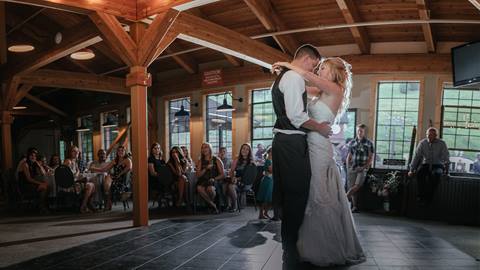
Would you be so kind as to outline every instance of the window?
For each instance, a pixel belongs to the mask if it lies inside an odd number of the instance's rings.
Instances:
[[[345,140],[347,140],[352,139],[356,137],[356,127],[357,123],[356,121],[357,109],[348,109],[348,111],[346,113],[346,118],[347,116],[346,123],[346,127],[344,130],[344,134]]]
[[[118,115],[116,111],[112,111],[110,112],[106,112],[101,114],[102,132],[102,148],[106,150],[107,151],[110,147],[117,137],[119,132],[118,127]],[[115,158],[115,151],[112,151],[110,155],[108,157],[110,160]]]
[[[394,82],[378,82],[378,88],[376,108],[375,147],[376,153],[375,168],[406,169],[411,139],[412,130],[418,123],[418,118],[420,86],[419,82],[396,81]]]
[[[228,104],[232,105],[232,98],[230,94],[232,92],[228,92],[229,94],[224,93],[207,95],[206,100],[206,139],[212,146],[215,155],[219,152],[219,147],[223,146],[227,148],[227,155],[230,159],[232,156],[232,111],[224,112],[218,112],[217,107],[223,104],[224,97],[226,99]]]
[[[93,161],[93,134],[92,130],[93,130],[92,116],[88,114],[88,116],[79,117],[77,120],[77,125],[86,128],[85,130],[78,131],[78,142],[82,158],[86,163]]]
[[[261,144],[266,147],[272,144],[273,136],[273,127],[276,120],[276,116],[274,111],[271,97],[271,93],[270,89],[260,89],[252,91],[251,118],[251,141],[254,148],[259,144]]]
[[[65,142],[64,140],[60,140],[59,143],[59,147],[60,151],[59,154],[61,162],[63,162],[65,160],[65,156],[66,150]]]
[[[448,146],[450,153],[450,171],[459,172],[480,174],[480,171],[476,169],[480,165],[477,156],[480,152],[480,91],[471,89],[457,89],[445,86],[443,92],[442,105],[442,111],[441,136]],[[474,171],[474,163],[476,167]]]
[[[190,115],[180,116],[175,116],[175,114],[181,110],[182,104],[184,108],[184,111],[190,113],[190,98],[183,98],[179,99],[171,100],[167,103],[169,104],[168,109],[169,133],[169,150],[174,146],[185,146],[190,150]]]

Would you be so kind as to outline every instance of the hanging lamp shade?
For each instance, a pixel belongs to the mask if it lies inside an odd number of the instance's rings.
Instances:
[[[189,112],[185,110],[184,105],[181,105],[181,107],[179,111],[174,114],[175,117],[186,117],[190,115],[190,113]]]
[[[224,97],[223,104],[217,107],[217,111],[220,112],[230,112],[235,110],[231,104],[230,106],[227,102],[227,99],[225,98]]]

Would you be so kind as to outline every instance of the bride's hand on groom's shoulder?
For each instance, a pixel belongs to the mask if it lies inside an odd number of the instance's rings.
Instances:
[[[273,64],[271,69],[271,73],[274,73],[279,74],[284,68],[288,66],[289,63],[287,62],[277,62]]]

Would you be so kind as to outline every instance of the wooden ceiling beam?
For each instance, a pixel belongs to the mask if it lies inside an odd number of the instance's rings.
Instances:
[[[176,55],[172,56],[173,60],[190,74],[194,74],[198,72],[198,65],[193,58],[192,58],[187,55]],[[174,53],[173,49],[167,47],[166,52],[169,53]]]
[[[87,15],[93,12],[103,12],[115,16],[123,17],[129,20],[137,20],[137,14],[136,1],[112,0],[93,1],[91,0],[4,0],[9,2],[32,5],[49,8],[57,9]]]
[[[26,94],[25,97],[35,103],[55,113],[64,117],[67,117],[68,115],[68,114],[59,109],[40,99],[30,94]]]
[[[77,60],[70,58],[72,57],[67,56],[66,59],[71,63],[75,65],[84,71],[88,72],[86,73],[96,74],[96,72],[95,72],[88,67],[84,64],[80,62],[82,60]]]
[[[269,72],[264,72],[262,68],[256,65],[247,64],[241,67],[233,67],[222,69],[222,79],[223,83],[222,88],[233,86],[244,83],[249,83],[271,81],[276,77]],[[193,74],[189,75],[183,75],[172,77],[166,80],[162,80],[152,85],[152,91],[153,95],[158,96],[170,95],[178,93],[182,93],[206,89],[202,84],[203,80],[202,74]]]
[[[15,100],[15,96],[17,92],[17,90],[21,83],[21,80],[19,76],[15,76],[9,80],[6,85],[6,91],[3,96],[3,110],[9,110],[14,106],[13,104]]]
[[[129,66],[134,66],[138,61],[137,50],[137,46],[133,39],[128,34],[115,16],[106,13],[100,12],[96,12],[89,15],[90,18],[101,32],[104,39],[111,49],[121,58],[123,62]]]
[[[11,78],[15,75],[20,75],[34,71],[70,54],[79,50],[97,43],[102,40],[91,21],[85,23],[68,30],[64,37],[64,39],[62,43],[51,48],[32,57],[33,59],[7,71],[7,78]]]
[[[229,63],[236,67],[239,67],[243,65],[243,61],[242,60],[228,54],[223,53],[223,54]]]
[[[480,10],[480,0],[468,0],[469,2],[479,10]]]
[[[265,28],[270,32],[287,30],[288,28],[283,21],[279,16],[275,10],[270,0],[244,0],[244,1],[256,16]],[[273,36],[274,39],[283,51],[293,56],[296,50],[300,45],[297,40],[290,35],[283,35],[281,36]]]
[[[353,55],[343,56],[341,57],[351,64],[353,74],[377,74],[418,73],[451,74],[451,59],[449,54],[400,54],[396,55],[392,54],[376,54],[372,55]],[[254,65],[246,65],[242,67],[234,67],[222,69],[222,77],[223,85],[215,88],[223,89],[240,84],[248,84],[262,82],[272,82],[276,77]],[[206,88],[202,85],[202,74],[193,74],[191,75],[181,75],[162,80],[153,85],[153,94],[157,96],[171,95],[202,90],[208,90],[213,88]]]
[[[138,8],[137,9],[139,14],[137,20],[140,20],[157,14],[162,13],[170,9],[174,9],[180,11],[184,11],[205,5],[216,2],[221,0],[171,0],[161,1],[141,0],[137,0],[137,4]]]
[[[6,28],[6,21],[5,4],[4,2],[0,2],[0,66],[6,63],[7,61],[7,57]]]
[[[428,52],[435,52],[435,42],[433,37],[432,30],[430,24],[426,23],[421,25],[426,44]],[[419,18],[423,20],[429,20],[430,18],[429,11],[427,5],[426,0],[416,0],[418,10],[419,14]]]
[[[138,46],[139,62],[141,66],[148,66],[176,39],[177,32],[171,30],[172,25],[173,25],[180,13],[179,11],[172,9],[168,9],[164,14],[159,14],[149,26],[140,42]]]
[[[95,50],[96,49],[116,64],[119,65],[123,65],[124,63],[116,54],[112,52],[112,50],[103,42],[101,42],[94,45]]]
[[[231,55],[268,68],[276,61],[290,61],[290,56],[265,44],[261,43],[241,34],[214,23],[183,12],[178,15],[173,28],[175,32],[180,33],[178,38]]]
[[[26,84],[30,84],[34,86],[51,87],[92,91],[125,95],[129,95],[130,91],[126,86],[125,79],[91,74],[52,70],[39,70],[29,74],[21,76],[20,82]]]
[[[226,59],[229,63],[236,67],[244,65],[242,60],[232,56],[228,54],[222,53]],[[201,18],[209,20],[208,19],[208,17],[199,9],[192,9],[188,11],[188,13]]]
[[[16,94],[14,102],[12,105],[12,107],[17,105],[28,93],[33,87],[33,85],[29,84],[22,84],[18,90]]]
[[[337,4],[341,10],[341,11],[346,22],[348,24],[356,23],[362,21],[360,15],[356,6],[353,0],[336,0]],[[369,38],[365,28],[359,27],[349,27],[355,41],[359,47],[360,51],[364,54],[370,54],[370,42]]]
[[[17,24],[13,27],[7,32],[7,35],[9,35],[16,30],[19,29],[31,20],[41,13],[42,13],[45,8],[40,8],[40,9],[36,11],[31,15],[25,19],[24,19],[19,23]]]

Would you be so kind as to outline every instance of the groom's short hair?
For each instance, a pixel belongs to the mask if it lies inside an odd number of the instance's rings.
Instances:
[[[317,49],[312,45],[310,44],[304,44],[297,49],[294,55],[294,59],[298,59],[306,55],[314,59],[321,59],[321,56]]]

